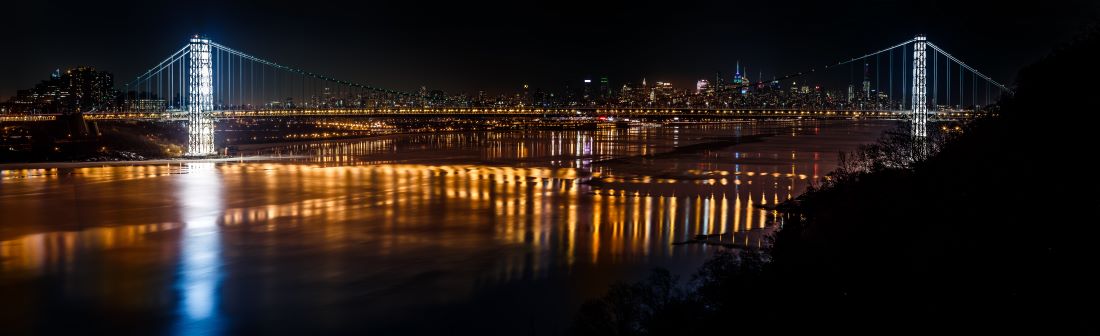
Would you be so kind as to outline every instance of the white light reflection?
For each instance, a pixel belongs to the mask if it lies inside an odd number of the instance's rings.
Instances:
[[[218,305],[219,288],[223,276],[221,254],[222,249],[217,221],[222,211],[222,192],[221,179],[213,163],[188,163],[185,168],[187,173],[180,175],[177,197],[181,204],[181,216],[184,226],[181,239],[181,258],[177,272],[178,280],[176,288],[180,295],[181,301],[177,310],[180,319],[177,324],[175,333],[183,335],[216,334],[220,329],[221,319]]]

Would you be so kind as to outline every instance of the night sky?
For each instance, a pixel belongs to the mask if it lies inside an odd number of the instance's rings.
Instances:
[[[342,3],[330,1],[259,2],[183,1],[160,2],[40,1],[23,0],[6,3],[0,24],[8,40],[0,59],[0,96],[5,98],[47,77],[53,69],[87,64],[116,74],[118,83],[128,81],[184,45],[189,34],[202,33],[220,43],[265,59],[374,86],[413,91],[422,85],[451,92],[511,92],[527,82],[533,87],[557,90],[566,84],[607,75],[615,87],[626,81],[671,81],[678,87],[692,86],[697,78],[713,77],[715,71],[731,73],[738,58],[754,78],[761,69],[767,78],[880,49],[924,32],[932,41],[998,80],[1011,83],[1016,71],[1077,34],[1098,17],[1100,1],[1034,1],[1025,6],[953,1],[869,1],[847,2],[787,0],[775,1],[579,1],[481,2],[362,1]]]

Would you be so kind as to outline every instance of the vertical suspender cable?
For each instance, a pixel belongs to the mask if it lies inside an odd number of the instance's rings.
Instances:
[[[901,86],[902,96],[901,105],[903,110],[906,109],[906,104],[909,100],[907,86],[912,84],[907,80],[908,62],[908,49],[906,44],[903,49],[901,60],[902,60],[901,65],[902,72],[901,73]]]
[[[174,91],[174,64],[172,64],[168,70],[168,89],[167,94],[172,95]],[[167,108],[171,108],[174,107],[172,100],[166,99]]]
[[[243,59],[238,56],[238,105],[242,106],[244,105],[243,84]]]
[[[267,98],[266,83],[266,70],[265,66],[261,65],[261,103],[260,107],[264,109],[269,101]]]
[[[227,55],[228,57],[226,63],[226,80],[227,78],[226,95],[227,96],[226,103],[232,110],[233,102],[233,83],[231,74],[233,66],[232,63],[232,55]]]

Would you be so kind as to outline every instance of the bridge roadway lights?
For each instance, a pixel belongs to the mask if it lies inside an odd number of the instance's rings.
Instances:
[[[549,114],[567,116],[572,116],[580,111],[569,109],[536,113],[519,109],[511,112],[487,111],[476,113],[471,110],[455,109],[441,109],[437,111],[418,113],[410,113],[402,110],[365,108],[367,109],[316,110],[312,113],[292,110],[208,111],[209,125],[213,125],[213,120],[228,118],[243,118],[352,116],[397,117],[436,117],[444,115],[459,116],[496,116],[501,114],[534,116]],[[605,110],[600,113],[589,112],[585,114],[590,116],[601,115],[624,117],[661,116],[754,118],[759,117],[802,117],[849,118],[855,117],[906,118],[906,123],[911,122],[912,110],[896,111],[787,111],[781,110],[741,111],[719,110],[709,111],[697,110],[678,113],[674,110],[619,110]],[[180,120],[189,121],[192,115],[188,110],[157,113],[139,113],[117,112],[88,113],[83,115],[84,120],[91,121],[122,120]],[[39,114],[35,115],[0,115],[0,122],[40,122],[56,120],[60,114]],[[941,112],[927,111],[926,120],[969,119],[983,114],[968,112]],[[207,146],[214,149],[212,140]],[[207,131],[212,132],[213,128],[208,126]],[[200,154],[194,156],[203,156],[212,154]],[[217,150],[211,150],[213,155]]]
[[[206,111],[198,116],[207,116],[210,125],[214,119],[231,118],[245,118],[351,116],[433,117],[445,115],[456,116],[484,116],[517,115],[521,116],[552,115],[572,116],[579,113],[590,116],[602,115],[628,117],[655,116],[674,116],[749,117],[799,117],[808,116],[834,118],[863,117],[910,117],[913,110],[895,111],[832,111],[758,110],[678,110],[624,109],[589,111],[584,112],[572,109],[552,110],[526,110],[522,109],[506,110],[460,109],[451,108],[434,110],[416,109],[412,110],[367,108],[325,110],[321,109],[307,110],[239,110],[235,111],[219,110]],[[190,120],[195,114],[188,110],[151,113],[117,112],[90,113],[84,115],[85,120]],[[38,121],[53,120],[57,115],[22,115],[18,116],[0,116],[0,121]],[[948,117],[965,118],[971,117],[972,113],[948,112],[937,113],[929,111],[926,118],[944,118]],[[207,127],[207,131],[212,133],[212,127]],[[200,119],[195,124],[200,124],[204,121]],[[200,138],[203,134],[197,134],[196,138]],[[213,148],[212,142],[208,145]]]

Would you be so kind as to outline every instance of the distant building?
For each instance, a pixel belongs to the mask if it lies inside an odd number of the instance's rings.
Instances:
[[[710,88],[709,80],[705,79],[701,79],[697,81],[696,85],[696,89],[695,93],[700,94],[707,93]]]
[[[658,81],[653,88],[650,95],[650,101],[661,100],[665,100],[671,98],[674,92],[673,86],[670,82],[666,82]]]
[[[605,76],[600,78],[600,94],[603,99],[609,99],[612,95],[611,88],[608,77]]]
[[[592,97],[592,79],[584,79],[582,89],[582,99],[585,104],[590,101]]]
[[[16,95],[11,101],[12,109],[17,112],[24,113],[75,113],[109,109],[115,104],[117,93],[114,88],[113,74],[97,71],[91,67],[79,67],[64,71],[56,70],[52,73],[49,79],[41,82],[31,89],[19,90]]]
[[[871,84],[870,77],[869,64],[865,63],[864,66],[864,79],[862,85],[863,96],[865,99],[872,97],[871,92]]]
[[[162,113],[166,111],[167,102],[163,99],[130,99],[126,101],[127,111],[131,112],[146,113]]]
[[[485,106],[489,104],[489,99],[487,93],[483,90],[479,90],[478,92],[476,104],[475,106]]]

